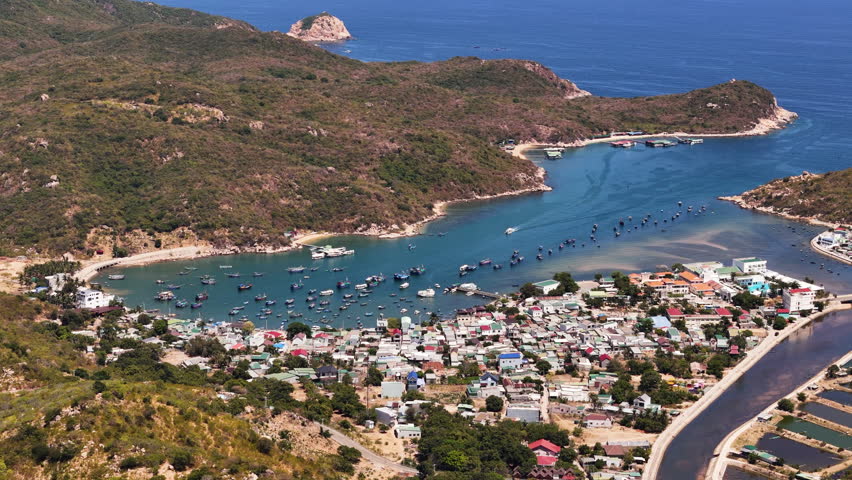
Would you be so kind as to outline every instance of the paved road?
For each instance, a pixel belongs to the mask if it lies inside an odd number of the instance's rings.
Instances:
[[[315,422],[317,425],[331,433],[331,439],[342,445],[355,448],[361,452],[363,458],[380,467],[393,469],[401,473],[416,475],[418,472],[416,469],[399,464],[392,461],[375,453],[349,437],[338,431],[325,425]]]

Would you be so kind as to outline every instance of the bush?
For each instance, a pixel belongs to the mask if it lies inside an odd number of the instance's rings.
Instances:
[[[195,469],[187,476],[187,480],[211,480],[216,478],[215,473],[207,467],[200,467],[202,468]]]
[[[119,468],[122,470],[126,470],[139,468],[142,464],[139,458],[134,456],[130,456],[122,460],[119,464]]]
[[[788,412],[792,412],[793,411],[795,406],[793,402],[789,399],[785,398],[781,400],[780,400],[777,405],[780,410]]]
[[[192,455],[189,451],[185,450],[178,450],[172,453],[171,463],[175,471],[183,471],[192,466],[194,463]]]
[[[354,464],[360,462],[362,454],[358,449],[341,445],[338,448],[337,453],[346,460],[350,463]]]
[[[107,390],[107,387],[105,383],[99,380],[93,383],[92,388],[93,390],[96,394],[101,393]]]
[[[266,455],[270,454],[274,446],[274,441],[267,437],[262,437],[258,439],[256,444],[257,450],[261,453]]]

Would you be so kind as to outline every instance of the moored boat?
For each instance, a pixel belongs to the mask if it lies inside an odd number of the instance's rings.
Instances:
[[[305,267],[303,266],[299,266],[295,267],[288,267],[287,270],[290,273],[302,273],[305,269]]]
[[[238,285],[238,291],[243,291],[251,289],[253,286],[253,284],[249,283],[242,283]]]
[[[409,287],[409,283],[407,282],[403,282],[405,283],[400,284],[399,288],[401,289],[405,289]]]
[[[197,293],[195,297],[196,301],[200,301],[205,300],[209,298],[208,294],[206,292]]]
[[[428,289],[421,290],[417,292],[417,296],[423,298],[431,298],[435,296],[435,290],[434,290],[430,288]]]
[[[122,274],[110,274],[112,275],[108,275],[108,279],[111,280],[121,280],[125,279],[126,276]]]

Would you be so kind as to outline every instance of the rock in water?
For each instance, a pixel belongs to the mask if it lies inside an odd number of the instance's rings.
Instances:
[[[320,14],[308,17],[298,21],[292,25],[287,35],[306,41],[315,42],[327,42],[347,40],[352,37],[343,22],[338,18],[326,12]]]

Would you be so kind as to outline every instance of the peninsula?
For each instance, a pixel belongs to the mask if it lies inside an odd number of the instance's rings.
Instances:
[[[21,1],[3,2],[0,13],[7,28],[0,30],[2,89],[0,96],[0,164],[3,174],[0,225],[0,246],[7,256],[70,253],[80,258],[112,246],[131,253],[207,243],[215,248],[246,247],[276,248],[287,244],[292,230],[362,233],[404,232],[406,226],[430,217],[439,203],[545,189],[542,172],[529,161],[497,148],[500,141],[574,143],[607,132],[626,130],[728,134],[751,131],[779,112],[771,92],[747,81],[735,81],[680,94],[632,98],[604,98],[591,95],[537,63],[523,60],[484,60],[468,57],[432,63],[365,63],[337,55],[281,33],[263,32],[241,21],[129,0],[59,0],[40,3],[37,12]],[[332,19],[321,15],[309,22],[310,29]]]
[[[347,40],[353,38],[342,21],[338,18],[325,11],[319,14],[307,17],[298,21],[292,25],[287,35],[306,41],[313,42],[333,42]]]
[[[852,168],[819,174],[804,172],[800,175],[777,179],[736,196],[720,197],[720,199],[734,202],[743,208],[756,210],[822,225],[832,226],[852,224]]]

